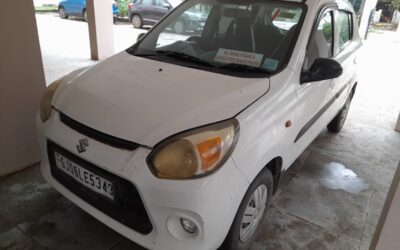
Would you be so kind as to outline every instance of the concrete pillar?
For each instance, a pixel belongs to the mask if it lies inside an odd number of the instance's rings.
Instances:
[[[100,60],[108,57],[114,54],[113,27],[112,0],[87,0],[87,8],[89,33],[91,53],[91,60]]]
[[[45,88],[45,80],[36,23],[33,1],[0,1],[0,176],[5,175],[24,168],[40,161],[38,142],[35,125],[35,115],[38,110],[41,96]]]
[[[395,130],[398,132],[400,132],[400,112],[399,114],[396,126],[395,125]]]
[[[368,28],[369,21],[371,10],[374,10],[376,6],[377,2],[377,0],[363,0],[360,9],[361,18],[359,28],[360,37],[364,38]]]
[[[398,39],[400,36],[400,22],[399,22],[396,32]],[[399,14],[400,16],[400,11]]]

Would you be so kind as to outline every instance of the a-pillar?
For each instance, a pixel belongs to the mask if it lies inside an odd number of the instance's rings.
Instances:
[[[89,34],[90,41],[91,55],[92,60],[100,60],[108,57],[114,54],[113,27],[112,0],[87,0],[87,7]]]
[[[29,166],[40,161],[39,149],[35,125],[35,116],[38,110],[41,96],[45,88],[45,81],[35,16],[33,1],[0,1],[0,176],[11,173]]]

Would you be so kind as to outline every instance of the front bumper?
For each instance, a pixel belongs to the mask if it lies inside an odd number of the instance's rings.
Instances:
[[[211,175],[203,178],[191,180],[165,180],[157,178],[150,171],[146,163],[146,157],[152,150],[142,147],[132,151],[116,148],[99,142],[72,129],[61,122],[58,112],[54,111],[51,118],[44,125],[37,116],[37,124],[39,129],[42,159],[41,167],[44,178],[57,190],[78,206],[111,228],[133,241],[149,249],[177,250],[182,249],[214,249],[218,248],[226,236],[243,196],[249,184],[230,159],[218,171]],[[152,230],[147,234],[142,234],[123,224],[111,216],[104,213],[77,195],[54,178],[51,173],[47,145],[49,140],[78,157],[102,169],[131,183],[136,187],[152,225]],[[184,231],[180,223],[180,218],[189,219],[195,223],[199,229],[197,233],[191,234]],[[90,145],[84,153],[78,154],[76,148],[78,141],[87,137]]]

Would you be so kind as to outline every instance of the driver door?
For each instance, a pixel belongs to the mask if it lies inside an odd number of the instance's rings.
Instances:
[[[163,0],[155,0],[154,13],[154,19],[158,21],[168,13],[172,7],[169,3]]]
[[[300,83],[296,90],[298,101],[296,112],[296,127],[297,135],[294,144],[294,155],[300,155],[304,150],[316,137],[327,123],[326,120],[329,115],[329,109],[332,96],[333,80],[330,79],[321,81],[306,83]],[[309,70],[314,62],[318,58],[329,58],[333,57],[334,25],[334,9],[330,8],[322,10],[318,20],[311,34],[303,67],[303,71]]]
[[[70,3],[70,7],[71,13],[73,13],[75,15],[82,15],[83,7],[84,9],[85,3],[87,1],[83,0],[73,0],[69,1]]]
[[[142,0],[138,5],[137,10],[140,14],[142,16],[143,24],[146,25],[154,25],[157,21],[156,19],[155,21],[154,10],[155,0]]]

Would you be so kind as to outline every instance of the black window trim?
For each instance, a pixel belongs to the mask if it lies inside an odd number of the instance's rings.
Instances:
[[[344,49],[339,51],[334,49],[334,53],[330,59],[334,59],[340,62],[344,60],[343,58],[347,58],[349,53],[348,48],[351,48],[351,51],[359,48],[362,44],[360,41],[354,40],[355,24],[355,14],[353,9],[348,5],[340,5],[340,6],[336,3],[328,3],[321,6],[319,10],[318,15],[314,20],[313,29],[310,34],[310,35],[306,46],[307,50],[310,45],[313,34],[316,26],[318,25],[319,21],[324,13],[329,10],[332,11],[340,11],[338,10],[344,11],[350,13],[351,21],[351,38],[348,45]],[[304,65],[307,57],[307,53],[303,59],[302,66],[302,70],[304,70]],[[336,25],[335,15],[333,15],[334,21],[334,29],[333,31],[335,35]],[[335,48],[335,42],[332,47]],[[335,37],[334,41],[337,38]],[[354,44],[354,46],[350,45]],[[299,81],[300,83],[300,78]]]
[[[319,23],[326,12],[331,12],[335,11],[338,9],[338,5],[334,3],[327,3],[329,4],[322,5],[319,10],[317,16],[314,20],[313,26],[308,39],[306,47],[306,53],[304,56],[302,64],[302,72],[304,69],[305,71],[304,66],[308,57],[308,53],[311,42],[316,30],[318,27]],[[333,36],[332,43],[332,49],[331,56],[327,58],[333,58],[336,56],[335,51],[335,32],[336,28],[335,21],[335,17],[332,12],[332,15],[331,13],[332,21],[332,32]],[[300,79],[299,82],[301,82]]]
[[[338,48],[337,55],[339,54],[349,46],[353,40],[354,34],[354,32],[353,13],[347,10],[343,9],[338,9],[335,11],[339,14],[341,12],[342,12],[346,13],[349,20],[349,40],[347,41],[341,46],[340,47],[338,43]],[[337,26],[340,25],[335,20],[335,24],[333,25]],[[338,26],[337,28],[339,29]],[[339,40],[339,37],[338,38]]]
[[[334,11],[330,10],[328,10],[322,15],[320,20],[321,20],[325,13],[330,13],[332,24],[331,23],[332,29],[332,37],[331,52],[330,56],[327,58],[332,58],[335,54],[335,30],[336,32],[335,22]],[[316,25],[319,25],[319,21],[318,24]]]

